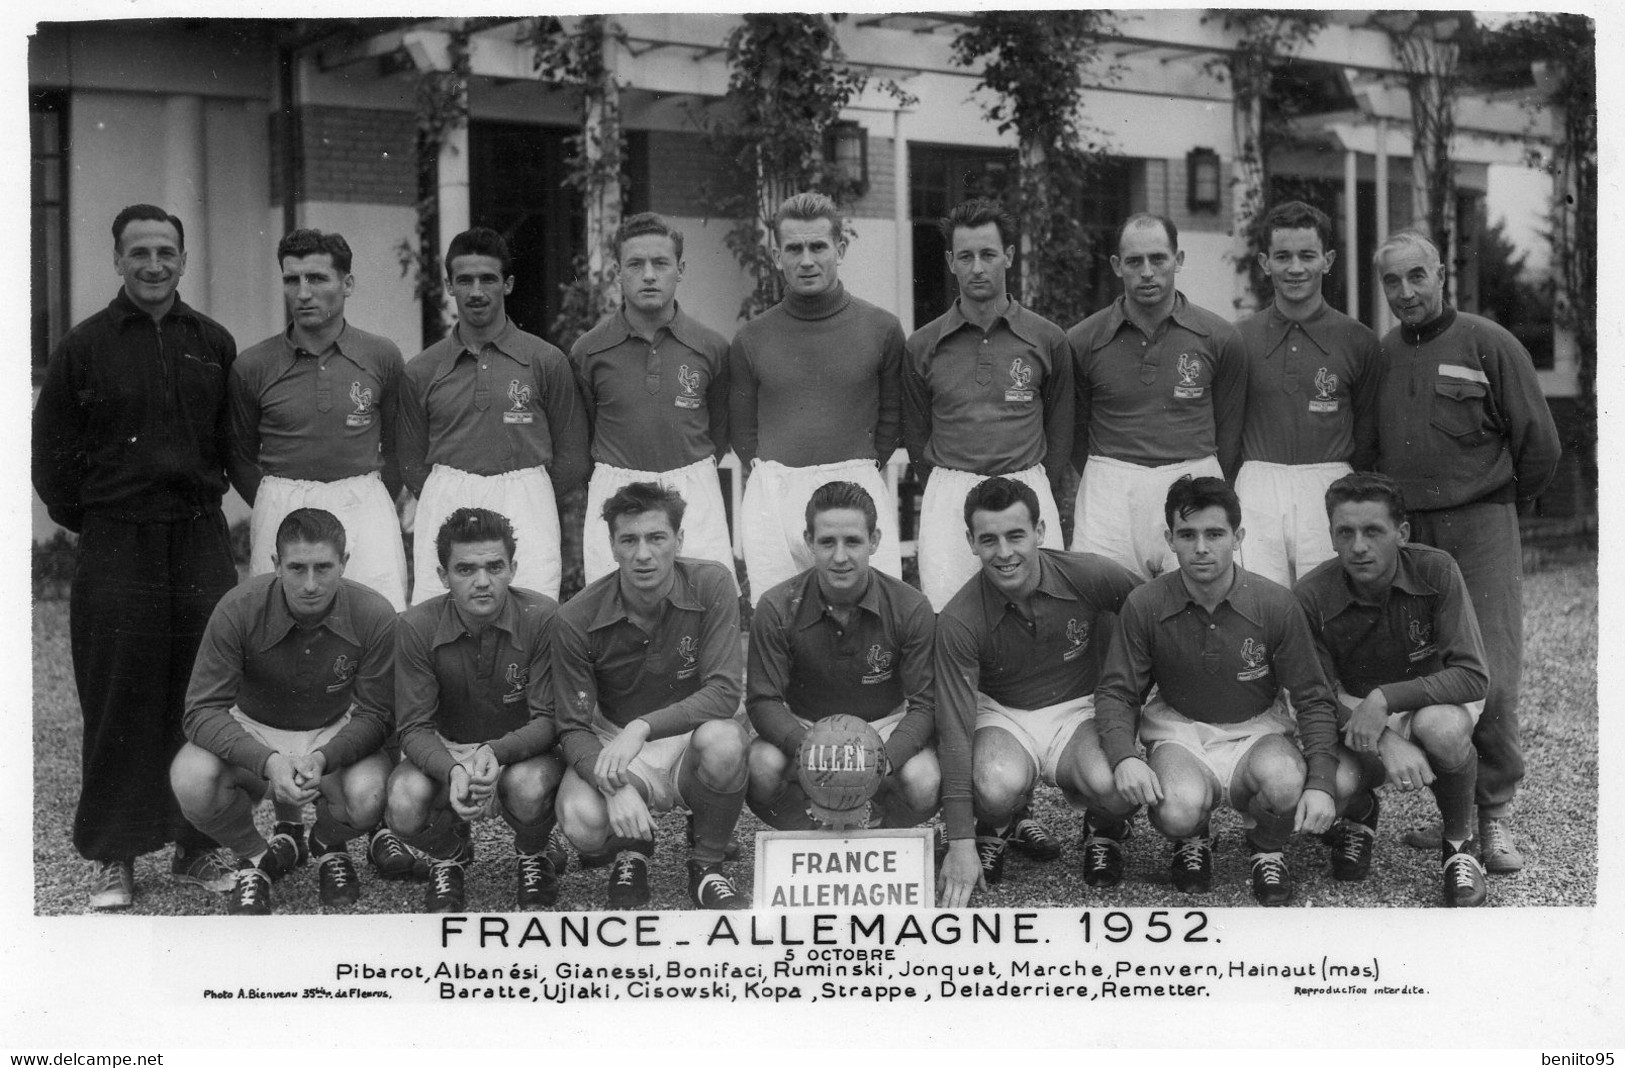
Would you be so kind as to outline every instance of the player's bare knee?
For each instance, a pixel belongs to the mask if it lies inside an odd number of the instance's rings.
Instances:
[[[1336,800],[1339,808],[1355,796],[1377,784],[1370,781],[1370,777],[1364,765],[1354,754],[1340,745],[1338,755],[1338,764],[1335,777]]]
[[[403,761],[390,776],[386,788],[385,817],[388,827],[398,834],[409,835],[421,831],[428,822],[429,813],[435,794],[435,783],[408,762]]]
[[[747,769],[749,740],[743,728],[732,720],[714,720],[696,728],[692,744],[698,756],[697,772],[708,785],[715,789],[736,788]]]
[[[608,812],[604,800],[595,790],[574,774],[567,774],[562,782],[555,799],[556,813],[560,828],[577,848],[592,852],[602,846],[609,832]]]
[[[894,774],[903,796],[911,808],[927,812],[935,808],[939,797],[941,777],[939,764],[932,753],[923,750],[902,765]]]
[[[1007,765],[993,768],[976,767],[973,771],[973,789],[974,807],[980,819],[998,826],[1008,821],[1027,799],[1030,787],[1025,775],[1015,774]]]
[[[1154,826],[1166,836],[1176,838],[1188,837],[1196,833],[1208,819],[1211,809],[1205,796],[1200,796],[1196,792],[1170,789],[1165,785],[1164,798],[1149,809],[1149,816]]]
[[[1472,748],[1473,721],[1466,709],[1458,705],[1435,704],[1414,711],[1411,720],[1411,739],[1431,757],[1448,766],[1456,766],[1466,759]]]
[[[184,806],[194,809],[210,805],[217,797],[225,783],[227,768],[219,758],[192,743],[188,742],[182,746],[171,764],[170,773],[171,787],[178,801]]]
[[[551,759],[541,757],[519,762],[506,768],[498,784],[499,797],[504,808],[517,819],[527,823],[537,821],[551,806],[558,787],[558,778]]]
[[[747,760],[749,768],[750,788],[753,794],[768,796],[776,792],[787,779],[791,760],[778,747],[758,737],[750,743]]]

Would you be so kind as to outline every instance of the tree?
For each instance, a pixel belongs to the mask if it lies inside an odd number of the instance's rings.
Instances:
[[[1522,79],[1528,71],[1554,117],[1556,132],[1546,164],[1555,182],[1550,220],[1554,279],[1557,286],[1554,313],[1557,324],[1574,333],[1580,391],[1578,433],[1583,474],[1591,487],[1597,486],[1597,401],[1598,119],[1596,95],[1596,30],[1594,20],[1576,13],[1536,13],[1484,33],[1472,53],[1480,71],[1498,69]]]
[[[1527,253],[1519,251],[1506,234],[1503,221],[1498,219],[1485,230],[1479,248],[1479,301],[1482,312],[1512,333],[1532,355],[1537,367],[1551,367],[1553,352],[1553,304],[1550,284],[1528,278]]]
[[[722,105],[697,120],[714,152],[730,163],[723,181],[706,185],[703,198],[708,211],[736,221],[725,237],[726,244],[756,284],[739,311],[747,319],[778,302],[782,294],[771,243],[771,217],[785,197],[801,191],[823,192],[841,204],[856,197],[856,186],[823,157],[825,134],[844,108],[864,90],[868,78],[847,65],[835,37],[832,20],[842,17],[788,12],[784,14],[747,14],[725,41],[730,81]]]
[[[602,317],[618,306],[619,292],[612,243],[621,223],[629,185],[625,171],[629,149],[620,113],[619,88],[615,80],[615,57],[626,36],[620,26],[604,15],[590,15],[579,18],[572,33],[556,17],[537,18],[529,39],[536,51],[535,64],[544,85],[580,93],[581,130],[568,140],[573,152],[564,185],[581,193],[586,215],[586,249],[575,257],[573,281],[561,285],[561,309],[551,326],[552,337],[561,348],[567,349]]]
[[[1017,203],[1008,206],[1021,222],[1024,302],[1056,322],[1073,323],[1092,311],[1078,279],[1088,276],[1094,241],[1079,208],[1093,169],[1106,148],[1095,140],[1087,141],[1081,125],[1086,74],[1109,79],[1113,72],[1099,69],[1099,37],[1115,23],[1111,13],[1099,10],[987,12],[979,15],[954,37],[952,56],[957,65],[981,70],[980,86],[997,97],[983,109],[1000,133],[1016,131],[1020,164]]]
[[[1430,236],[1448,264],[1454,260],[1455,175],[1449,147],[1455,131],[1455,105],[1462,40],[1474,32],[1473,16],[1464,12],[1389,11],[1373,16],[1373,21],[1388,33],[1396,58],[1405,76],[1412,111],[1412,212],[1415,224]],[[1448,300],[1450,277],[1446,274],[1446,295]]]
[[[1270,187],[1270,158],[1273,151],[1295,142],[1289,122],[1296,113],[1294,98],[1273,92],[1280,66],[1311,42],[1326,22],[1323,13],[1311,11],[1242,10],[1215,11],[1203,18],[1219,17],[1224,28],[1239,34],[1233,50],[1208,66],[1209,72],[1230,82],[1233,94],[1232,117],[1234,152],[1232,159],[1232,256],[1238,274],[1248,279],[1237,301],[1238,311],[1249,311],[1271,300],[1271,290],[1266,274],[1257,265],[1257,254],[1266,250],[1257,227]]]

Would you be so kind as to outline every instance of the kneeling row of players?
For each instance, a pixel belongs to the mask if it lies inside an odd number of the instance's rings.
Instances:
[[[873,499],[856,483],[827,483],[807,502],[805,538],[815,565],[762,597],[750,630],[746,727],[737,714],[746,675],[734,578],[720,565],[681,557],[684,500],[654,482],[628,485],[603,506],[617,568],[564,605],[511,584],[517,550],[509,521],[488,509],[458,509],[436,533],[442,595],[396,615],[382,596],[345,578],[346,531],[327,511],[298,509],[277,530],[275,573],[242,583],[214,611],[193,674],[172,782],[185,816],[238,857],[228,912],[269,913],[274,880],[314,856],[323,906],[354,904],[361,889],[347,843],[363,836],[380,875],[423,878],[427,911],[462,911],[473,821],[499,815],[514,829],[518,910],[554,905],[573,844],[582,867],[608,867],[608,907],[646,906],[656,812],[688,810],[688,893],[696,908],[748,907],[723,867],[739,853],[734,828],[744,804],[775,829],[816,829],[820,799],[796,774],[795,757],[815,719],[834,712],[857,716],[878,732],[882,774],[862,822],[869,827],[914,827],[940,812],[938,904],[959,908],[1001,877],[1009,845],[1050,860],[1060,851],[1026,807],[1041,780],[1086,813],[1081,877],[1095,888],[1123,878],[1123,844],[1139,807],[1173,844],[1172,885],[1189,894],[1208,890],[1212,871],[1211,812],[1227,803],[1241,815],[1257,900],[1277,906],[1293,896],[1283,847],[1295,831],[1325,835],[1338,879],[1365,878],[1376,834],[1378,785],[1432,789],[1440,805],[1443,902],[1481,905],[1487,886],[1473,843],[1473,722],[1487,683],[1481,639],[1458,571],[1447,553],[1408,544],[1403,500],[1387,478],[1357,473],[1327,491],[1327,513],[1338,554],[1289,591],[1234,564],[1243,533],[1236,493],[1219,478],[1180,479],[1166,496],[1167,538],[1180,566],[1145,583],[1105,558],[1042,548],[1045,532],[1031,487],[1002,477],[983,480],[965,498],[966,537],[982,566],[937,617],[919,591],[868,566],[880,538]],[[278,812],[272,836],[257,831],[252,809],[269,792]],[[317,816],[306,841],[302,810],[310,803]]]

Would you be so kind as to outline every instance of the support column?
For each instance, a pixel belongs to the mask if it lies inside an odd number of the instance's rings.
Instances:
[[[892,131],[894,166],[893,213],[896,222],[895,233],[896,287],[896,312],[906,336],[914,330],[913,309],[912,217],[909,199],[910,179],[908,160],[908,148],[903,131],[903,113],[900,109],[893,112]]]
[[[185,243],[191,268],[185,280],[185,300],[199,309],[207,310],[210,305],[209,272],[207,268],[210,230],[207,209],[205,138],[203,97],[189,94],[165,98],[161,156],[164,162],[162,206],[181,219],[185,229]]]
[[[1344,264],[1345,290],[1345,313],[1354,318],[1359,318],[1359,273],[1362,267],[1358,238],[1358,153],[1353,150],[1344,150],[1344,249],[1342,253]]]
[[[1376,211],[1375,246],[1379,246],[1389,237],[1390,215],[1389,192],[1389,165],[1387,140],[1388,126],[1386,118],[1378,117],[1376,123],[1375,170]],[[1379,281],[1373,288],[1373,321],[1379,336],[1393,328],[1394,323]]]

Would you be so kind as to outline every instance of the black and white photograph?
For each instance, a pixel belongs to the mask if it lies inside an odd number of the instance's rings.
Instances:
[[[1170,1061],[1202,1049],[1424,1059],[1482,1049],[1493,1064],[1608,1065],[1624,1050],[1620,787],[1599,692],[1618,692],[1598,628],[1612,617],[1607,411],[1621,384],[1598,354],[1621,332],[1599,309],[1599,235],[1614,232],[1598,60],[1623,40],[1605,11],[1200,8],[432,13],[369,0],[344,14],[308,6],[97,1],[5,17],[10,178],[30,192],[29,381],[7,392],[9,522],[33,547],[7,632],[30,651],[30,699],[0,759],[20,841],[0,880],[0,1046],[16,1063],[141,1065],[398,1051],[411,1064],[470,1049],[846,1050],[1125,1049]]]

